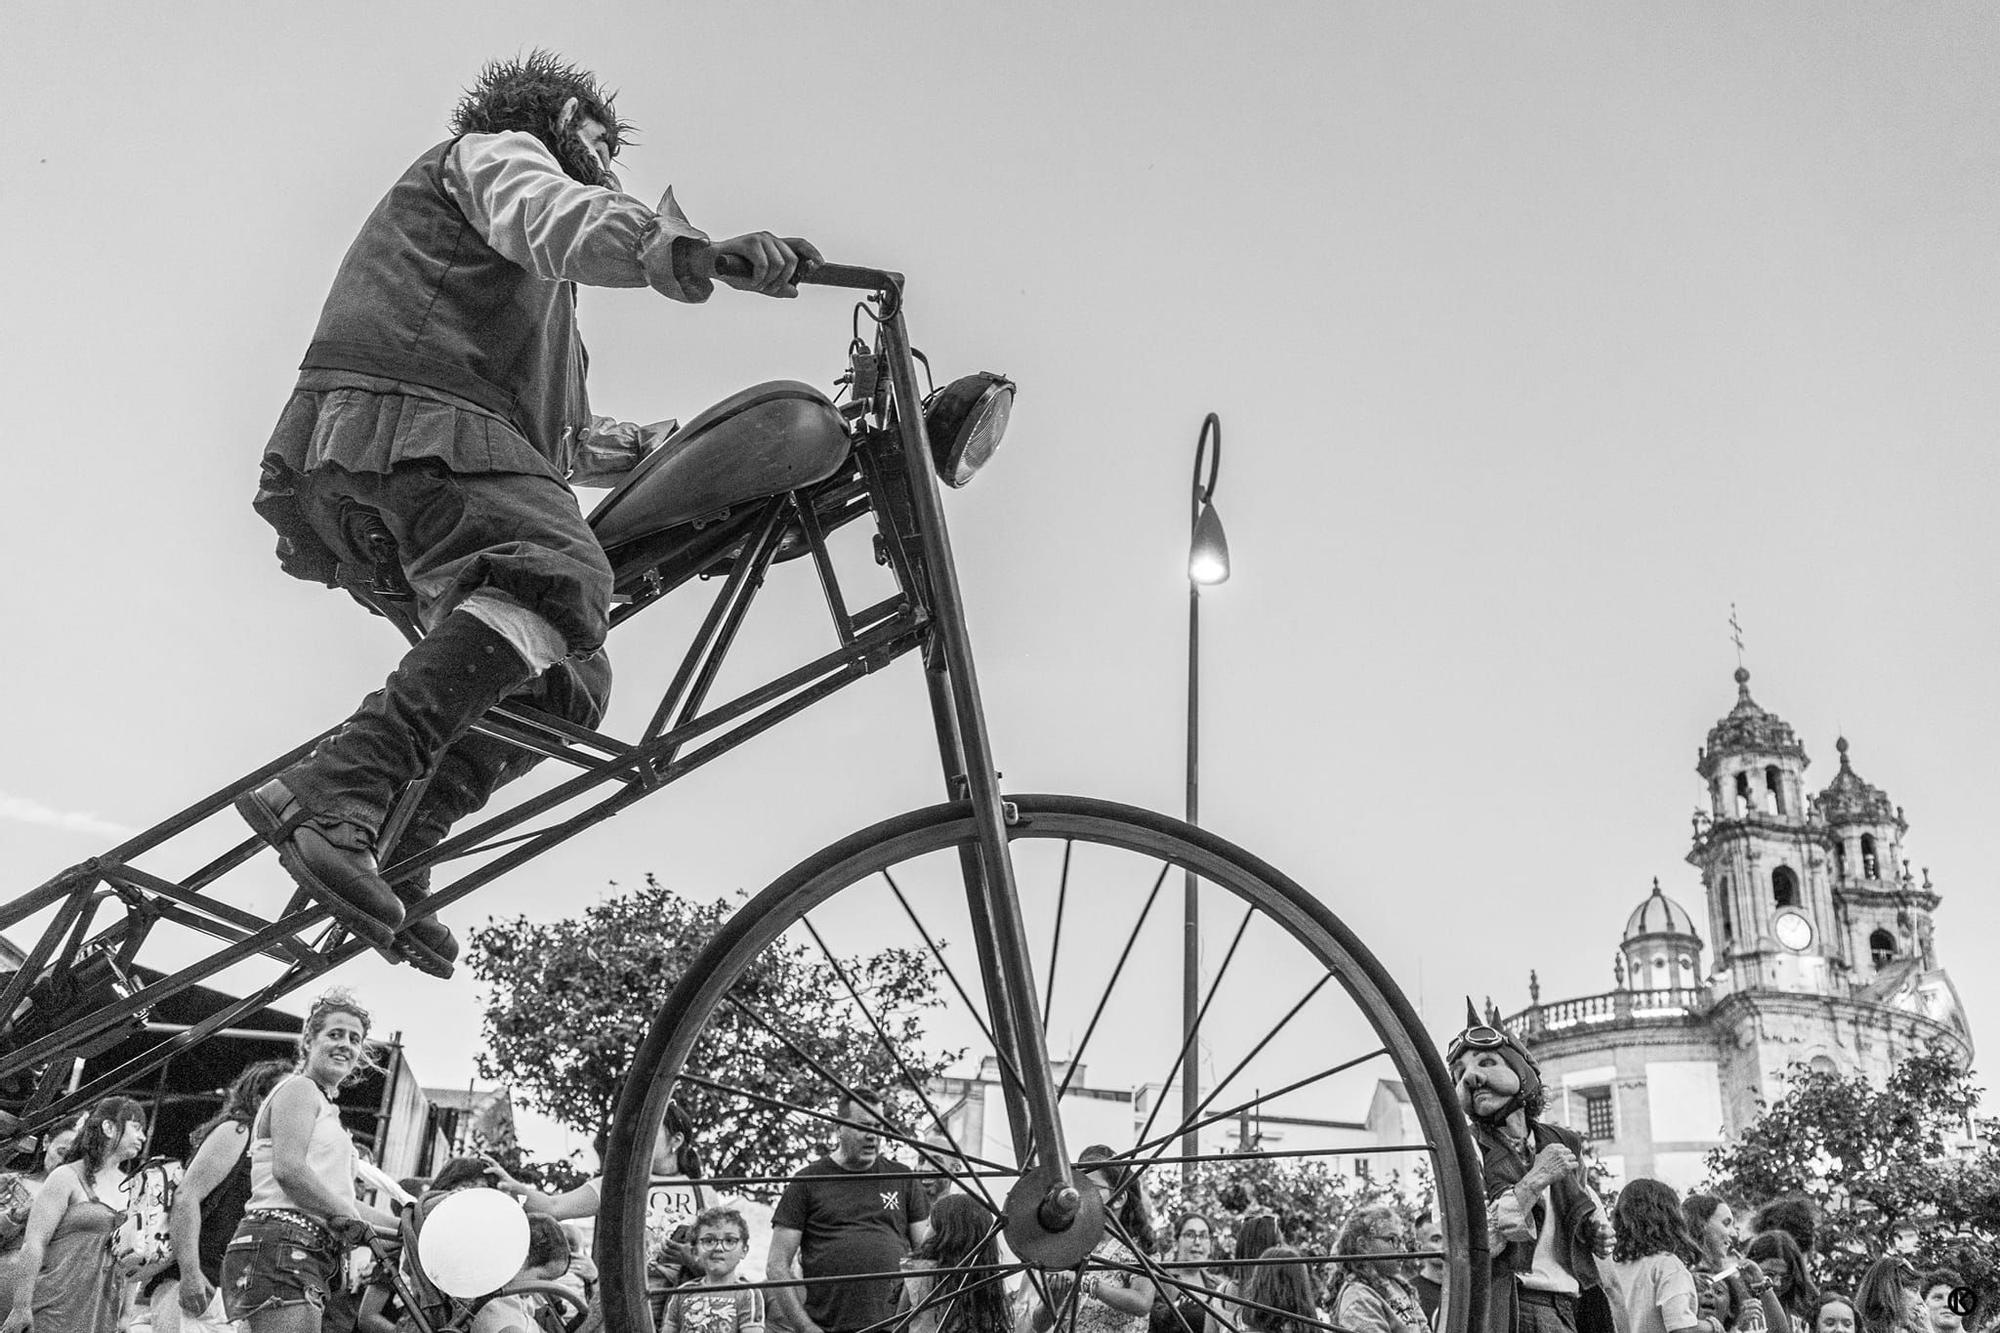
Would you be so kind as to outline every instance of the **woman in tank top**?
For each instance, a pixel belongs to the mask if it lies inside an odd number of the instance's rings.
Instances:
[[[190,1134],[191,1161],[174,1195],[169,1227],[175,1261],[161,1273],[149,1295],[153,1333],[226,1333],[228,1321],[221,1304],[219,1285],[222,1257],[242,1218],[250,1196],[249,1129],[255,1114],[277,1085],[294,1071],[288,1061],[270,1060],[249,1065],[229,1086],[217,1115]]]
[[[69,1152],[69,1161],[51,1173],[32,1204],[22,1247],[20,1276],[11,1309],[2,1326],[6,1333],[23,1333],[32,1326],[34,1333],[114,1333],[119,1328],[125,1279],[112,1255],[112,1240],[126,1206],[125,1165],[141,1151],[146,1138],[146,1121],[140,1105],[127,1097],[109,1097],[93,1107]]]
[[[250,1192],[244,1215],[224,1254],[221,1270],[223,1299],[229,1319],[246,1322],[250,1333],[318,1333],[329,1291],[338,1283],[345,1250],[365,1239],[368,1226],[394,1231],[396,1219],[360,1203],[354,1195],[355,1151],[331,1098],[344,1081],[365,1067],[369,1015],[346,990],[329,990],[312,1004],[302,1033],[299,1071],[280,1082],[254,1115],[249,1134]]]

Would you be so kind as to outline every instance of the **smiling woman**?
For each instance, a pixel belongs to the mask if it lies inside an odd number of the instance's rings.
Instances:
[[[371,1225],[393,1230],[394,1219],[359,1203],[354,1194],[355,1152],[331,1099],[342,1083],[365,1065],[369,1015],[348,991],[337,989],[321,994],[309,1011],[301,1038],[299,1071],[281,1082],[257,1112],[251,1126],[251,1195],[242,1221],[223,1258],[223,1294],[229,1318],[246,1322],[252,1333],[318,1333],[323,1308],[345,1250],[355,1243],[357,1232]]]

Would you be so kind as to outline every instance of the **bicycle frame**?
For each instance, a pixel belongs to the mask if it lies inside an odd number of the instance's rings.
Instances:
[[[977,817],[978,845],[963,858],[966,886],[1007,1088],[1010,1130],[1035,1224],[1052,1233],[1068,1228],[1080,1208],[1059,1118],[1006,831],[1007,807],[1001,795],[904,316],[902,276],[887,271],[824,265],[804,282],[868,291],[877,307],[874,367],[886,372],[890,393],[847,408],[854,445],[848,464],[824,482],[750,502],[744,508],[611,554],[627,583],[638,570],[637,591],[611,618],[616,625],[686,581],[728,570],[722,587],[640,739],[631,743],[521,706],[500,706],[478,724],[480,731],[580,771],[551,788],[461,831],[428,852],[384,866],[388,878],[516,844],[433,892],[429,902],[442,908],[915,648],[923,648],[926,680],[949,796],[967,801]],[[316,737],[100,856],[81,862],[0,908],[0,930],[52,908],[54,915],[0,997],[0,1088],[45,1068],[23,1104],[28,1129],[52,1122],[165,1066],[176,1054],[366,950],[301,893],[270,919],[218,899],[211,886],[265,849],[253,835],[179,879],[135,866],[218,813],[229,819],[231,801],[307,753]],[[727,702],[708,707],[708,694],[763,579],[787,540],[802,541],[812,557],[841,646]],[[214,1015],[67,1090],[68,1070],[137,1036],[148,1008],[238,962],[260,956],[282,965],[280,976]],[[828,553],[827,533],[871,508],[877,516],[878,552],[900,589],[887,600],[850,614]],[[208,957],[148,984],[134,979],[140,946],[163,920],[207,936],[221,946]],[[409,609],[377,588],[354,590],[413,639],[420,635]],[[390,846],[422,792],[406,791],[384,831]],[[607,785],[591,803],[525,832],[523,827]],[[109,905],[124,915],[92,933],[99,911]]]

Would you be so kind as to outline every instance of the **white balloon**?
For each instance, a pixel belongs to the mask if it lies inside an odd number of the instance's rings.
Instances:
[[[529,1227],[523,1208],[509,1196],[495,1189],[480,1188],[455,1191],[436,1204],[425,1217],[417,1239],[418,1259],[424,1272],[439,1290],[453,1297],[474,1298],[497,1290],[516,1276],[529,1251]]]

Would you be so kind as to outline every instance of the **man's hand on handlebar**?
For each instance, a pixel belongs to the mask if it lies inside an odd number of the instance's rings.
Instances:
[[[824,261],[812,244],[800,238],[780,238],[768,232],[755,232],[711,244],[716,278],[737,289],[782,298],[794,297],[798,294],[795,280],[802,265],[808,268]],[[733,257],[739,263],[729,263],[725,257]]]

